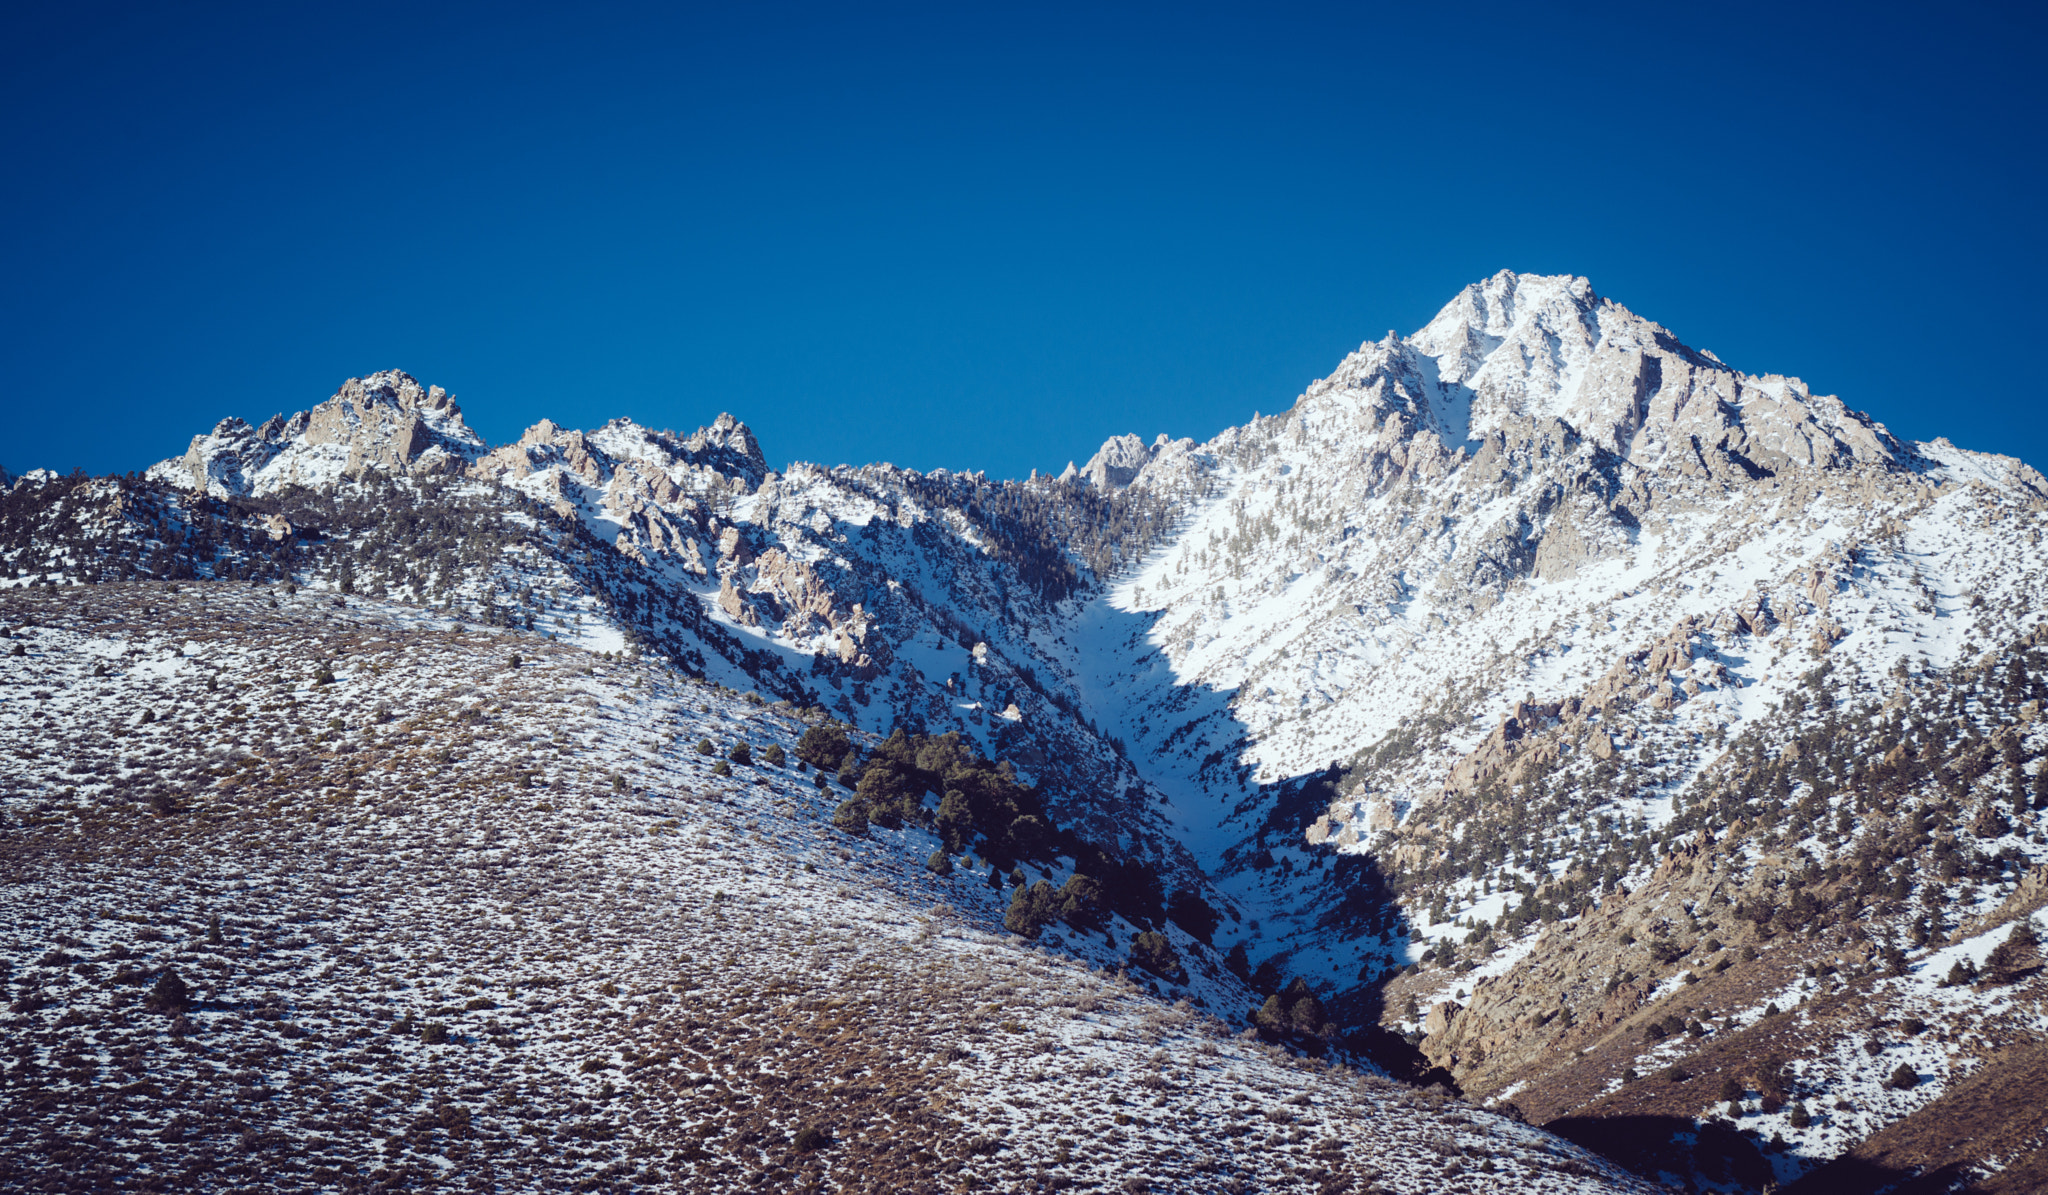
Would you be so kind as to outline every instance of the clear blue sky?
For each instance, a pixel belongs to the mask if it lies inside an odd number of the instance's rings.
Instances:
[[[1589,275],[1597,289],[1748,371],[1797,374],[1913,438],[1939,435],[2048,466],[2042,387],[2044,113],[2041,25],[2029,9],[1523,4],[1504,5],[1196,6],[615,6],[11,5],[0,22],[0,466],[128,470],[165,457],[227,413],[256,419],[313,405],[347,377],[396,366],[455,392],[478,431],[500,442],[542,416],[585,427],[619,414],[686,431],[729,409],[759,430],[770,459],[984,469],[1002,477],[1058,468],[1116,432],[1206,436],[1290,401],[1363,339],[1413,330],[1463,285],[1499,269]]]

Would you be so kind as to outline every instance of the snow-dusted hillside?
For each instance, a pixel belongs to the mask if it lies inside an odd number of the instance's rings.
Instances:
[[[1001,931],[1001,899],[970,872],[933,873],[923,830],[849,837],[830,826],[830,803],[792,758],[806,724],[789,708],[517,633],[457,629],[412,607],[225,586],[113,585],[0,596],[10,648],[0,662],[0,711],[17,732],[0,767],[0,943],[10,998],[0,1178],[12,1189],[367,1189],[932,1191],[993,1186],[1235,1192],[1304,1183],[1322,1189],[1648,1191],[1607,1163],[1526,1125],[1259,1044],[1107,967],[1033,949]],[[721,762],[744,742],[753,762]]]
[[[1736,1081],[1758,1080],[1765,1018],[1804,971],[1865,981],[1889,1018],[1935,1023],[1914,994],[1955,950],[1985,951],[2014,924],[2044,858],[2039,599],[2048,580],[2048,481],[2022,463],[1937,442],[1913,444],[1794,378],[1741,372],[1571,279],[1501,273],[1466,289],[1416,334],[1369,341],[1284,410],[1206,440],[1116,436],[1082,466],[1022,482],[877,467],[775,469],[747,426],[726,415],[687,437],[617,421],[588,432],[539,423],[510,446],[477,442],[445,395],[394,372],[352,382],[312,411],[254,429],[226,423],[138,483],[30,474],[0,498],[4,583],[140,577],[278,581],[425,606],[439,616],[667,664],[680,674],[829,713],[869,735],[955,733],[1032,785],[1070,839],[1056,881],[1083,856],[1158,878],[1132,910],[1190,963],[1181,994],[1241,1023],[1262,996],[1312,989],[1341,1039],[1397,1067],[1435,1064],[1476,1094],[1518,1103],[1538,1119],[1615,1116],[1643,1095],[1630,1079],[1707,1050]],[[1833,1058],[1802,1091],[1884,1111],[1747,1122],[1786,1144],[1748,1171],[1789,1179],[1976,1065],[1950,1057],[1911,1092],[1876,1098],[1895,1061],[1823,1015],[1802,1048]],[[1957,1019],[2012,997],[1993,1047],[2035,1039],[2033,977],[2019,987],[1943,989]],[[1657,1095],[1659,1113],[1706,1121],[1721,1101],[1695,1082]],[[1636,1162],[1714,1182],[1714,1170],[1669,1157]],[[1772,910],[1832,908],[1793,926]],[[1706,1032],[1650,1035],[1673,1016]]]

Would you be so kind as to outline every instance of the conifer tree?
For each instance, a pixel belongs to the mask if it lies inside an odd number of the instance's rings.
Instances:
[[[1995,947],[1986,958],[1984,976],[1991,984],[2009,984],[2017,981],[2040,964],[2039,939],[2030,918],[2021,918],[2005,940]]]

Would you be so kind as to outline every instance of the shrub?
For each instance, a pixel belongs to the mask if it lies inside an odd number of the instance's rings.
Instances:
[[[425,1044],[434,1045],[447,1043],[450,1039],[450,1034],[447,1026],[440,1022],[430,1022],[422,1026],[420,1033],[420,1040]]]
[[[752,754],[750,746],[746,741],[742,740],[734,744],[728,753],[727,757],[731,762],[745,766],[752,764]]]
[[[814,1152],[828,1147],[834,1142],[829,1129],[816,1125],[805,1125],[798,1130],[793,1141],[794,1149],[800,1153]]]
[[[786,754],[779,743],[770,743],[763,749],[762,756],[764,762],[771,766],[782,767],[786,762]]]
[[[1916,1086],[1919,1080],[1916,1072],[1907,1063],[1902,1063],[1889,1075],[1888,1086],[1900,1090],[1906,1090]]]
[[[712,742],[707,738],[702,738],[695,748],[698,754],[705,756],[711,756],[716,754],[716,749]]]
[[[710,771],[712,775],[724,777],[729,777],[733,774],[730,764],[725,760],[721,759],[716,762]]]
[[[1804,1129],[1810,1126],[1812,1122],[1811,1116],[1803,1101],[1794,1103],[1787,1119],[1790,1126],[1796,1129]]]
[[[950,876],[954,869],[951,858],[943,851],[934,851],[928,860],[926,866],[928,871],[942,877]]]
[[[1791,1090],[1792,1078],[1785,1059],[1781,1054],[1771,1053],[1755,1066],[1755,1075],[1758,1091],[1768,1100],[1774,1099],[1782,1103]]]

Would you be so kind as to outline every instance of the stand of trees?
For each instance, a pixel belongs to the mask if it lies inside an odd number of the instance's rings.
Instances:
[[[973,742],[954,732],[936,736],[897,729],[864,759],[844,726],[829,722],[809,728],[796,746],[798,757],[852,790],[835,811],[834,824],[850,833],[865,833],[871,825],[894,830],[910,825],[926,828],[941,838],[948,856],[974,851],[997,873],[1012,872],[1016,886],[1006,923],[1014,931],[1031,938],[1058,920],[1083,930],[1100,931],[1114,914],[1151,933],[1169,918],[1199,940],[1209,941],[1221,917],[1197,891],[1177,891],[1170,906],[1159,875],[1151,866],[1079,837],[1055,823],[1037,789],[1020,784],[1011,765],[984,759]],[[1072,859],[1074,874],[1059,888],[1044,880],[1026,886],[1016,866],[1023,862],[1049,863],[1060,858]],[[1165,974],[1178,973],[1178,961],[1166,962],[1171,947],[1158,957]]]

